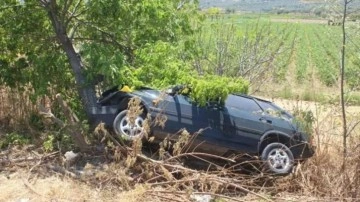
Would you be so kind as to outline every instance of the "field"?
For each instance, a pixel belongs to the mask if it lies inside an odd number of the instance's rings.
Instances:
[[[201,49],[213,49],[212,55],[207,58],[212,61],[213,67],[213,72],[219,72],[220,64],[224,63],[223,68],[230,76],[236,74],[253,80],[253,93],[272,97],[293,98],[299,98],[305,100],[332,102],[338,99],[338,95],[335,93],[339,83],[341,40],[341,26],[328,26],[326,19],[292,18],[285,16],[259,15],[223,15],[206,20],[208,25],[203,30]],[[357,54],[359,38],[351,32],[352,21],[347,25],[346,76],[346,83],[349,90],[347,96],[349,103],[359,104],[358,81],[360,71],[359,66],[360,59]],[[246,66],[261,69],[267,69],[259,77],[262,83],[256,82],[257,78],[240,72]],[[258,50],[247,50],[247,44],[255,45]],[[216,41],[213,45],[209,41]],[[226,50],[220,46],[227,46]],[[246,54],[248,58],[241,57]],[[261,56],[256,59],[256,55]],[[265,62],[260,60],[265,58]]]

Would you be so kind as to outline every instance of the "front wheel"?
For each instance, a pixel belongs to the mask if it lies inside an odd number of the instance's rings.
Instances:
[[[294,158],[292,153],[289,148],[285,145],[281,143],[271,143],[266,146],[262,152],[261,157],[261,158],[265,163],[265,167],[270,171],[273,173],[278,174],[288,174],[292,171],[294,164]]]
[[[127,115],[129,110],[123,110],[118,114],[114,120],[113,124],[113,128],[116,134],[128,140],[132,140],[139,137],[143,137],[142,136],[144,132],[144,120],[143,116],[139,115],[135,117],[133,117],[133,120],[130,120],[130,117]]]

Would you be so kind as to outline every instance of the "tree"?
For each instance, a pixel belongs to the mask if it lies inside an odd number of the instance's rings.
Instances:
[[[166,42],[175,45],[184,36],[193,32],[192,22],[197,6],[197,1],[187,0],[164,1],[158,0],[142,1],[132,0],[128,1],[120,0],[90,1],[76,0],[5,0],[0,2],[0,32],[2,37],[0,43],[2,55],[0,59],[0,82],[4,84],[18,87],[30,82],[38,93],[44,93],[49,85],[61,92],[71,91],[75,85],[88,118],[95,109],[96,96],[93,83],[94,75],[100,73],[105,75],[108,80],[114,80],[119,78],[122,67],[130,67],[135,68],[143,65],[137,59],[137,55],[143,48],[160,41]]]
[[[225,22],[221,20],[214,22],[207,26],[203,26],[201,31],[197,32],[195,36],[196,48],[194,48],[194,60],[195,68],[199,74],[212,74],[229,77],[231,76],[244,78],[249,81],[254,89],[258,88],[255,81],[267,79],[268,72],[274,69],[273,61],[278,57],[284,56],[281,54],[288,52],[292,48],[283,43],[288,35],[282,34],[277,35],[273,34],[273,24],[267,22],[263,22],[258,19],[254,19],[244,26],[240,27],[234,21],[233,23]],[[263,82],[259,85],[263,86]]]
[[[341,22],[339,23],[341,26],[341,40],[339,74],[340,74],[339,79],[341,115],[342,123],[342,130],[341,134],[342,138],[342,149],[343,153],[341,170],[342,174],[343,192],[345,196],[343,197],[348,197],[347,195],[351,189],[352,184],[358,188],[358,181],[355,181],[355,185],[351,179],[348,169],[349,162],[348,147],[349,147],[348,140],[354,129],[360,122],[352,123],[348,123],[346,109],[347,101],[346,96],[354,89],[358,89],[359,86],[357,81],[359,73],[358,63],[360,58],[355,55],[359,50],[358,45],[354,42],[357,38],[358,28],[355,23],[348,22],[348,16],[358,12],[358,5],[356,0],[335,0],[329,2],[330,13],[335,13],[336,16],[340,16]],[[357,197],[357,193],[350,196]],[[351,29],[354,24],[356,29]]]
[[[221,10],[221,9],[217,7],[210,7],[212,8],[208,8],[206,11],[206,14],[211,17],[212,21],[214,18],[218,18],[219,14],[220,16]]]
[[[334,0],[332,1],[328,1],[328,9],[330,14],[330,18],[337,18],[340,22],[337,24],[341,25],[341,39],[339,75],[340,100],[342,119],[342,126],[343,148],[343,170],[347,169],[346,168],[346,162],[348,146],[347,140],[349,136],[353,129],[348,127],[347,119],[346,114],[346,95],[352,90],[358,88],[358,79],[359,69],[357,63],[359,59],[356,55],[357,60],[354,60],[354,55],[358,50],[358,46],[354,42],[356,38],[357,34],[357,30],[353,34],[353,30],[350,22],[347,21],[349,16],[354,14],[358,12],[358,8],[356,5],[356,0]]]

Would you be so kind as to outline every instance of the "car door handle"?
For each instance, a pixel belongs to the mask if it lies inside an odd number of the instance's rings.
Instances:
[[[267,119],[263,117],[262,116],[259,120],[264,123],[271,124],[272,124],[272,121]]]

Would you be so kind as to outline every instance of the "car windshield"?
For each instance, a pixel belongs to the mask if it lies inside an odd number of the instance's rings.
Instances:
[[[266,113],[269,115],[283,118],[284,119],[289,120],[291,121],[293,117],[285,111],[279,107],[274,104],[273,103],[261,100],[257,100],[257,101],[260,106],[264,111]]]

